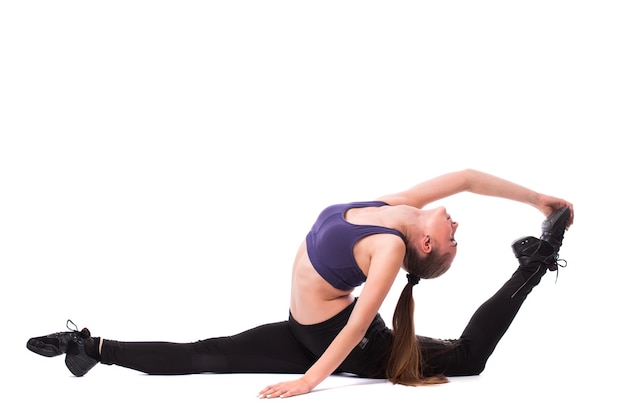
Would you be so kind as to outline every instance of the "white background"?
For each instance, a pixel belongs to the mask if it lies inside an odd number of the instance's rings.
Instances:
[[[128,1],[3,2],[0,6],[0,244],[3,397],[2,415],[63,415],[78,411],[93,415],[211,415],[221,410],[262,415],[345,413],[373,415],[377,412],[502,415],[561,415],[575,411],[597,415],[622,415],[623,347],[622,183],[626,74],[624,7],[619,1],[424,2],[316,1]],[[535,289],[480,377],[454,378],[449,385],[412,389],[383,382],[331,377],[309,395],[285,400],[259,401],[255,395],[263,386],[292,376],[246,375],[148,377],[126,369],[99,365],[83,378],[72,378],[60,358],[40,358],[24,349],[27,338],[62,330],[68,317],[96,335],[114,339],[188,341],[230,334],[287,317],[291,263],[297,247],[321,208],[330,203],[372,199],[446,172],[470,166],[574,202],[577,221],[567,234],[561,254],[569,262],[556,283],[552,273]],[[516,263],[509,246],[515,238],[539,232],[542,215],[530,206],[472,195],[458,195],[443,202],[460,225],[457,236],[460,250],[453,268],[442,278],[415,287],[417,333],[444,338],[458,336],[474,310],[512,274]],[[404,280],[398,280],[381,312],[388,323]]]

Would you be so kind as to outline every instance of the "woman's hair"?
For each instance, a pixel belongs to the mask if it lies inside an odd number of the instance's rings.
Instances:
[[[414,301],[412,291],[413,287],[419,278],[428,279],[438,277],[450,268],[450,253],[441,254],[436,250],[425,256],[420,257],[416,251],[407,245],[407,253],[404,260],[404,267],[409,274],[409,281],[404,288],[399,298],[393,317],[393,341],[390,355],[387,365],[387,377],[392,383],[413,386],[443,383],[449,381],[443,375],[429,376],[424,376],[421,367],[421,355],[415,333],[414,318]]]

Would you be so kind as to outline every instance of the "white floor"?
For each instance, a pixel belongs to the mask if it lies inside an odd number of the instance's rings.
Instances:
[[[624,7],[618,2],[533,1],[521,3],[494,2],[378,3],[338,1],[327,2],[169,2],[128,1],[86,5],[81,2],[3,2],[0,6],[0,245],[0,349],[4,385],[0,415],[171,415],[249,412],[255,415],[419,413],[446,415],[624,415],[623,302],[623,151],[626,82]],[[83,378],[72,378],[60,358],[41,358],[24,349],[29,337],[62,330],[68,318],[99,336],[116,339],[187,341],[236,333],[256,325],[286,319],[292,257],[319,210],[329,203],[374,198],[448,171],[470,166],[574,202],[577,220],[567,235],[560,255],[570,263],[557,276],[549,274],[533,292],[480,377],[456,378],[442,387],[410,388],[348,377],[331,377],[309,395],[283,400],[257,400],[257,390],[288,375],[205,375],[154,378],[124,369],[99,365]],[[457,337],[475,308],[500,286],[516,266],[508,244],[517,237],[538,232],[542,215],[528,205],[462,194],[443,202],[458,223],[459,256],[447,276],[415,288],[417,332],[434,337]],[[402,282],[398,281],[380,313],[389,322]]]
[[[24,374],[17,376],[12,374],[3,404],[6,410],[19,410],[15,415],[33,415],[44,407],[49,415],[57,416],[65,415],[70,410],[88,410],[96,416],[142,414],[161,415],[208,414],[220,412],[248,413],[271,416],[281,415],[353,412],[369,415],[378,413],[425,412],[449,416],[467,412],[487,416],[509,415],[513,416],[581,413],[611,416],[623,416],[619,378],[606,379],[599,373],[557,372],[554,368],[536,369],[532,360],[524,365],[515,366],[509,371],[493,368],[479,377],[453,378],[449,384],[434,387],[414,388],[394,386],[387,382],[356,379],[349,377],[331,377],[311,394],[287,399],[259,400],[255,396],[258,389],[268,383],[287,376],[267,375],[204,375],[165,377],[140,375],[120,368],[96,368],[83,379],[74,378],[62,368],[62,359],[54,366],[24,354],[19,357]]]

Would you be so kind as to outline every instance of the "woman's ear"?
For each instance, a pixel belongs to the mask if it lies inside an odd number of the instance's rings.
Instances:
[[[430,253],[433,249],[431,237],[429,235],[425,235],[420,241],[420,248],[426,253]]]

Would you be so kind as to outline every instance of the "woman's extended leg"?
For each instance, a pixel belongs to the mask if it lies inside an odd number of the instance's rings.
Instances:
[[[482,372],[488,359],[516,316],[527,296],[540,281],[548,268],[544,265],[538,265],[534,268],[522,267],[517,269],[509,280],[490,298],[479,307],[471,318],[459,339],[445,341],[418,336],[418,341],[423,355],[425,372],[429,374],[443,374],[447,376],[477,375]]]
[[[150,374],[186,374],[210,372],[221,373],[304,373],[314,362],[313,356],[295,340],[289,328],[288,321],[259,326],[233,336],[212,338],[190,343],[152,342],[124,342],[104,340],[101,353],[101,363],[126,367]]]
[[[42,356],[53,357],[65,354],[65,362],[69,370],[76,376],[83,376],[99,362],[110,365],[116,365],[151,374],[173,375],[209,372],[222,373],[304,373],[315,361],[313,355],[301,344],[297,342],[287,321],[259,326],[233,336],[212,338],[190,343],[154,342],[125,342],[92,338],[88,329],[70,328],[68,319],[69,331],[31,338],[27,343],[28,349]]]

